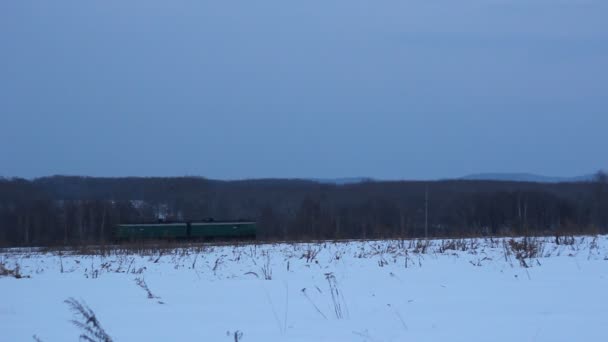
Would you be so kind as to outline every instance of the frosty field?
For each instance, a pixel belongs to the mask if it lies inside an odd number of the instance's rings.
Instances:
[[[0,342],[33,341],[33,335],[43,341],[78,341],[82,331],[70,321],[77,318],[64,301],[72,298],[91,307],[104,330],[116,341],[462,341],[604,341],[608,335],[608,236],[564,238],[557,245],[554,238],[535,238],[524,244],[522,239],[404,240],[222,246],[204,246],[139,252],[119,250],[104,254],[85,255],[74,252],[43,252],[12,249],[0,252],[0,263],[7,274],[0,277]]]

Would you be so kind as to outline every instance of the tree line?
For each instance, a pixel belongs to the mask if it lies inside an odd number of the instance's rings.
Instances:
[[[543,234],[608,233],[608,176],[599,171],[594,181],[566,183],[547,183],[459,180],[429,181],[366,181],[354,184],[336,185],[305,180],[270,179],[229,181],[212,180],[199,177],[149,178],[103,178],[72,176],[55,176],[28,180],[16,178],[0,178],[0,246],[52,245],[71,245],[113,242],[112,229],[120,223],[152,222],[157,220],[194,221],[212,218],[218,220],[248,219],[258,221],[258,236],[265,240],[281,240],[442,237]]]

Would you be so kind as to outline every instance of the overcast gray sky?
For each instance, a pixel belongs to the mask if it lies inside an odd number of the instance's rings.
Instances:
[[[362,176],[393,179],[455,177],[478,172],[529,172],[559,176],[586,174],[608,166],[607,140],[608,114],[608,1],[520,0],[255,0],[202,0],[0,1],[0,176],[34,177],[55,174],[77,174],[97,176],[151,176],[198,175],[223,179],[258,177],[329,177]]]

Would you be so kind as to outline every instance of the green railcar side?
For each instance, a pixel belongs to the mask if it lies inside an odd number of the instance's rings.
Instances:
[[[117,226],[115,230],[115,237],[120,240],[156,239],[169,239],[188,238],[188,228],[186,223],[178,223],[166,224],[122,224]]]
[[[256,236],[256,226],[255,222],[201,222],[197,223],[191,223],[190,231],[190,235],[192,238],[215,239],[229,238],[238,239],[254,239]]]

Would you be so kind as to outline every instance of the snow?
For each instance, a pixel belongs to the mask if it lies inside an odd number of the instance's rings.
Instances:
[[[115,341],[234,341],[235,332],[244,341],[562,341],[601,340],[607,336],[608,316],[608,236],[577,237],[568,244],[556,245],[553,238],[534,239],[539,255],[519,260],[506,239],[434,240],[423,251],[424,241],[367,241],[194,247],[147,253],[117,252],[106,255],[80,255],[74,252],[54,252],[6,250],[0,254],[0,263],[11,270],[18,266],[24,278],[0,277],[0,341],[32,341],[33,334],[44,341],[77,341],[81,332],[69,321],[76,318],[63,301],[71,297],[84,302],[94,311],[102,326]],[[149,287],[153,299],[139,283]],[[457,250],[444,248],[453,242]]]

